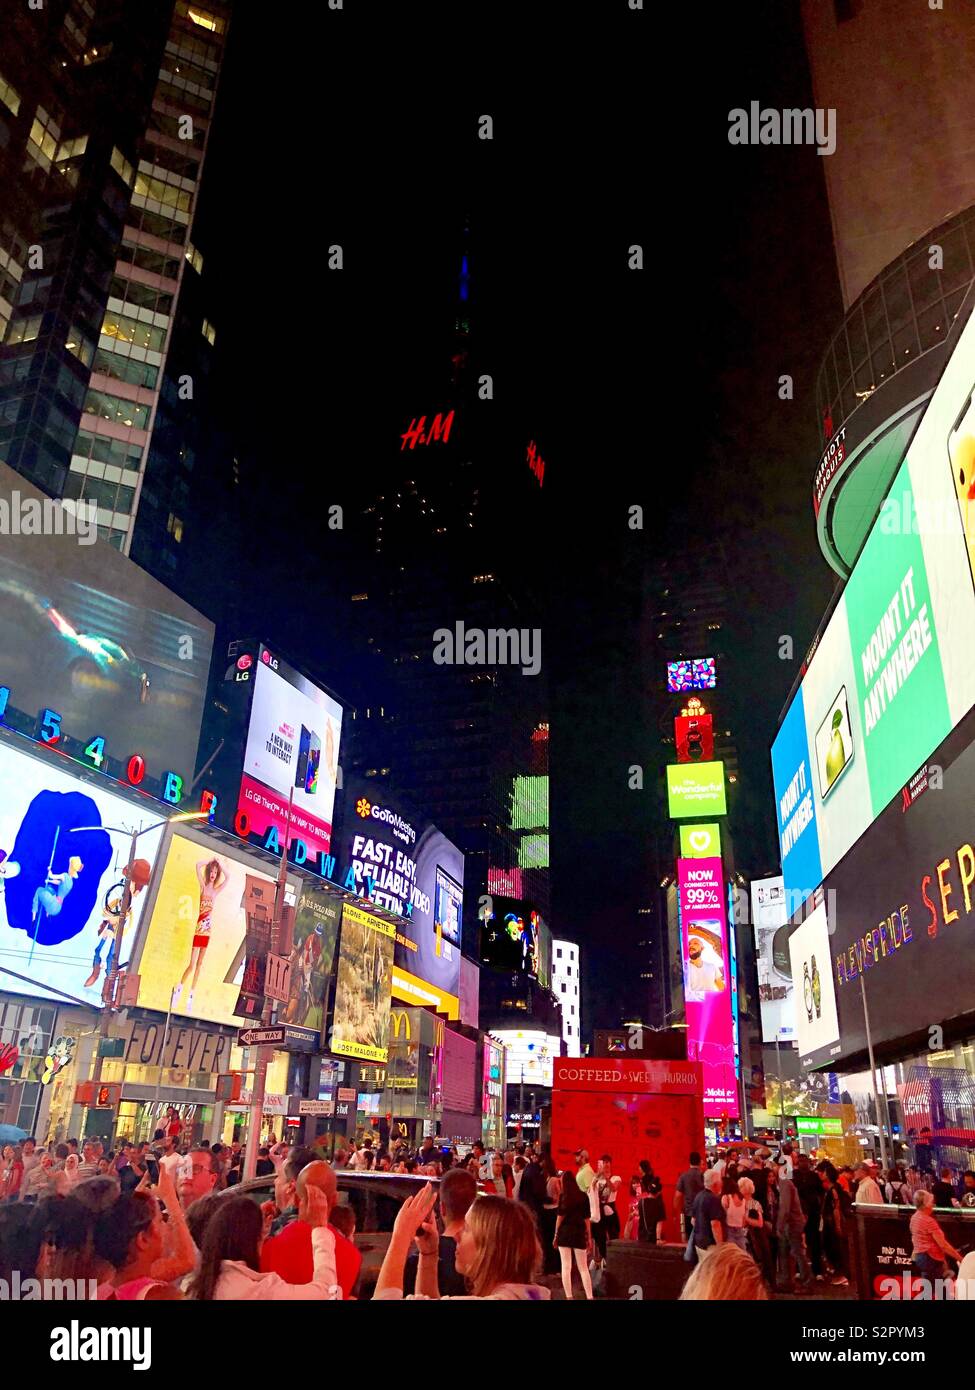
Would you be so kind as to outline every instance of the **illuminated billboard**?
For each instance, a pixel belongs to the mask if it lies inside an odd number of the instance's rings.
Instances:
[[[539,1030],[508,1030],[500,1029],[491,1031],[491,1036],[505,1046],[504,1071],[508,1086],[533,1084],[545,1087],[552,1087],[554,1059],[561,1056],[562,1042],[558,1036],[547,1034]]]
[[[489,894],[489,901],[479,909],[481,960],[498,969],[528,975],[537,979],[545,964],[542,958],[542,936],[548,929],[540,915],[528,901]]]
[[[803,922],[790,937],[801,1057],[807,1065],[862,1063],[867,1045],[860,985],[862,975],[874,1047],[901,1048],[901,1055],[924,1051],[933,1022],[943,1031],[944,1047],[972,1035],[962,1022],[975,1005],[975,712],[971,711],[934,753],[909,795],[893,800],[824,882],[829,932],[820,931],[818,946],[798,936],[808,924]],[[832,1019],[827,1012],[827,988],[835,994],[836,1027],[821,1031]]]
[[[796,1038],[796,1026],[791,968],[788,944],[789,933],[787,901],[782,876],[751,881],[751,907],[758,978],[762,1036],[765,1042],[792,1041]]]
[[[707,763],[691,763],[673,764],[666,766],[669,816],[673,819],[702,816],[725,815],[726,808],[724,765],[721,760]]]
[[[297,898],[292,939],[290,989],[287,1003],[278,1005],[277,1019],[289,1026],[289,1048],[299,1032],[306,1036],[309,1051],[318,1051],[322,1035],[324,1001],[335,958],[342,902],[336,896],[305,882]]]
[[[189,786],[194,773],[214,635],[213,623],[104,541],[82,544],[76,535],[46,532],[40,544],[35,531],[6,525],[0,549],[0,686],[10,689],[4,722],[26,733],[40,710],[55,710],[73,756],[96,738],[104,739],[102,770],[117,778],[133,753],[143,757],[148,775],[145,790],[153,789],[166,771],[176,771]],[[0,512],[16,520],[32,502],[56,507],[21,476],[0,462]],[[25,716],[27,723],[19,723],[14,711]]]
[[[206,782],[217,794],[214,822],[276,853],[280,850],[290,818],[289,852],[292,860],[328,878],[343,708],[328,692],[296,670],[264,643],[232,642],[227,650],[229,663],[219,684],[201,756],[213,755]]]
[[[678,859],[678,901],[681,930],[688,1060],[699,1060],[703,1066],[704,1113],[706,1117],[735,1116],[739,1113],[735,1062],[735,1022],[732,1009],[733,977],[728,951],[727,919],[721,859]]]
[[[692,690],[705,689],[712,689],[716,687],[716,664],[713,656],[697,659],[688,659],[667,663],[667,687],[669,692],[676,693]]]
[[[333,1020],[329,1050],[336,1055],[376,1062],[387,1062],[394,944],[396,929],[393,925],[346,902],[343,906]]]
[[[832,949],[825,900],[793,931],[789,939],[789,949],[800,1062],[803,1067],[811,1065],[815,1057],[836,1057],[840,1051],[840,1032],[832,967]]]
[[[693,716],[679,716],[675,718],[675,741],[678,763],[712,761],[714,754],[714,740],[711,714]]]
[[[549,776],[545,775],[518,775],[513,780],[510,824],[513,830],[531,830],[548,828],[549,822]]]
[[[706,858],[721,857],[720,828],[717,822],[701,824],[683,824],[679,826],[680,858]]]
[[[524,834],[519,841],[518,850],[518,859],[519,867],[523,869],[540,869],[549,867],[550,857],[550,849],[549,834]]]
[[[437,993],[451,997],[454,1005],[459,997],[464,868],[464,854],[429,821],[417,818],[404,800],[370,779],[347,777],[343,791],[341,829],[335,843],[335,881],[341,887],[397,916],[395,966],[432,986]]]
[[[272,824],[283,835],[288,820],[290,799],[293,833],[304,840],[311,854],[329,851],[342,721],[341,705],[261,645],[256,666],[238,809],[248,814],[250,832],[263,837]]]
[[[138,1006],[166,1013],[172,1000],[172,1014],[228,1025],[239,1022],[235,1012],[244,979],[247,939],[248,911],[257,908],[269,923],[273,913],[275,881],[270,875],[256,871],[251,864],[191,833],[181,832],[172,835],[136,966],[139,976]],[[253,981],[255,994],[263,994],[263,980]]]
[[[116,933],[120,920],[131,831],[156,825],[165,818],[165,809],[154,803],[141,805],[105,790],[101,779],[80,780],[66,759],[64,772],[47,757],[33,757],[4,738],[0,740],[0,965],[13,974],[0,971],[0,991],[57,999],[56,990],[100,1008],[105,979],[114,961]],[[154,869],[162,832],[158,828],[140,837],[132,875],[135,891],[128,920],[123,926],[123,949],[127,958],[146,898],[145,890]]]
[[[809,896],[975,703],[975,596],[970,559],[975,531],[971,464],[975,454],[972,401],[975,378],[975,318],[969,319],[943,372],[840,599],[829,620],[772,747],[772,766],[784,883],[790,900]]]

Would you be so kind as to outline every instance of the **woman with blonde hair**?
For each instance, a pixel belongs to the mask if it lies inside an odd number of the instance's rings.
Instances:
[[[457,1240],[454,1268],[468,1281],[469,1295],[447,1296],[452,1301],[470,1300],[537,1301],[550,1299],[550,1291],[533,1281],[542,1264],[542,1253],[533,1215],[526,1205],[500,1196],[477,1196],[466,1217],[464,1228]],[[440,1299],[438,1281],[439,1235],[433,1215],[438,1193],[430,1183],[401,1205],[374,1293],[374,1299],[402,1299],[405,1264],[415,1239],[419,1255],[415,1294],[406,1296],[410,1299]]]
[[[706,1260],[695,1268],[681,1292],[680,1301],[769,1300],[768,1287],[756,1262],[735,1243],[728,1241],[715,1247]]]

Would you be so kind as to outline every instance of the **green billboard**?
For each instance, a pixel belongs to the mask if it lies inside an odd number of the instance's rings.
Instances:
[[[679,828],[681,858],[721,858],[720,829],[717,822],[698,824],[682,824]]]
[[[673,819],[702,816],[725,815],[726,810],[724,767],[722,760],[705,763],[685,763],[667,765],[667,776],[669,816]]]

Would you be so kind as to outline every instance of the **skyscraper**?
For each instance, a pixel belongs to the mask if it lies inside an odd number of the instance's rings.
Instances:
[[[361,549],[374,557],[368,578],[349,598],[374,659],[368,710],[357,712],[352,731],[369,733],[351,755],[355,769],[387,780],[426,812],[465,853],[465,924],[471,951],[479,897],[488,891],[529,900],[544,916],[549,910],[548,778],[548,710],[540,612],[541,577],[535,562],[544,492],[544,467],[538,467],[538,442],[517,434],[509,415],[501,416],[471,364],[471,324],[476,292],[476,261],[465,229],[457,269],[454,310],[440,363],[431,371],[425,397],[404,408],[401,437],[390,441],[390,461],[376,470],[384,480],[358,521]],[[477,633],[486,636],[483,651],[477,650]]]
[[[50,495],[94,503],[100,535],[166,580],[177,572],[197,451],[205,440],[208,361],[216,336],[201,297],[202,256],[190,239],[229,21],[227,0],[50,0],[41,8],[5,5],[3,49],[0,53],[0,352],[0,457]]]

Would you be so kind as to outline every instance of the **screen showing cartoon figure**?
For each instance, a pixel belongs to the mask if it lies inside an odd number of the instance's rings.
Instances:
[[[970,568],[975,582],[975,389],[973,389],[957,418],[954,426],[948,436],[948,455],[965,537]]]

